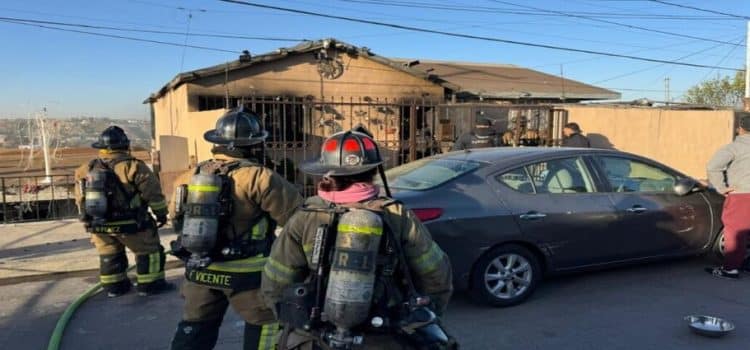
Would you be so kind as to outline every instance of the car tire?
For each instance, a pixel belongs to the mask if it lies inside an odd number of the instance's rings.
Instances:
[[[515,244],[506,244],[492,249],[486,253],[476,262],[472,271],[470,293],[476,301],[496,307],[506,307],[516,305],[524,301],[533,293],[541,279],[542,270],[539,259],[535,254],[525,247]]]
[[[723,261],[724,257],[724,231],[722,230],[717,237],[714,244],[713,251],[715,258],[719,260],[719,261]],[[750,240],[748,240],[748,245],[746,255],[746,259],[750,257]]]

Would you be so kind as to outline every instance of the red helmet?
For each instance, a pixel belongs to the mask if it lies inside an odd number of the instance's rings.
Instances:
[[[340,132],[331,136],[324,141],[321,150],[320,158],[301,164],[300,169],[307,174],[316,175],[345,176],[359,174],[373,169],[383,163],[378,146],[372,137],[363,132],[350,130],[351,131]]]

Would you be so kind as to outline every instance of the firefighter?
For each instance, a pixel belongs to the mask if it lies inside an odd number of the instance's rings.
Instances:
[[[93,143],[92,147],[99,150],[98,157],[87,163],[82,165],[75,171],[76,185],[76,203],[87,231],[92,233],[91,241],[96,248],[100,257],[100,282],[109,297],[118,297],[128,292],[131,288],[131,283],[126,274],[128,263],[125,247],[129,248],[136,256],[136,289],[139,295],[145,296],[171,289],[171,285],[165,282],[164,275],[165,252],[160,242],[157,230],[167,222],[167,206],[158,179],[144,162],[133,157],[129,151],[130,142],[123,130],[116,126],[110,126],[102,132],[97,142]]]
[[[500,144],[497,133],[493,126],[494,125],[493,120],[485,117],[479,117],[473,129],[459,136],[459,137],[455,142],[452,151],[465,150],[479,148],[498,147]]]
[[[383,349],[412,349],[427,345],[438,345],[434,349],[450,348],[450,340],[440,326],[438,316],[444,311],[452,292],[452,272],[448,258],[432,239],[429,233],[412,212],[396,201],[379,196],[380,188],[372,182],[383,162],[376,142],[364,129],[336,133],[324,141],[319,159],[301,165],[302,172],[323,177],[318,186],[318,196],[309,198],[290,220],[274,244],[263,272],[262,289],[266,301],[275,311],[284,328],[277,349],[315,349],[344,348]],[[415,326],[414,319],[422,315],[423,324]]]
[[[217,121],[215,129],[205,132],[204,139],[213,144],[213,159],[201,163],[177,179],[174,206],[174,225],[179,234],[178,240],[172,244],[172,251],[186,262],[185,279],[181,292],[185,302],[182,317],[172,341],[171,349],[212,349],[216,344],[222,319],[230,304],[245,321],[244,349],[271,349],[278,330],[272,311],[262,302],[259,290],[262,269],[274,238],[275,224],[284,225],[303,200],[298,190],[276,173],[258,163],[263,157],[263,145],[268,133],[261,128],[258,116],[242,107],[228,112]]]

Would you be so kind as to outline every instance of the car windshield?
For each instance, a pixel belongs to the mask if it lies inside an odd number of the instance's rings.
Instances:
[[[385,172],[389,181],[389,185],[393,188],[405,190],[427,190],[438,186],[480,167],[483,163],[467,160],[426,158],[421,160],[402,165],[391,169]]]

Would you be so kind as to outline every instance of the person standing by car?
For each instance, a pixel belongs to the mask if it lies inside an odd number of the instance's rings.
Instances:
[[[733,142],[721,148],[708,163],[707,167],[709,183],[715,187],[717,191],[726,197],[722,213],[722,220],[724,227],[724,259],[723,266],[706,268],[707,272],[717,277],[735,279],[739,278],[739,270],[742,266],[746,254],[747,238],[750,231],[750,173],[750,114],[745,114],[740,119],[737,131],[738,135]]]
[[[590,148],[591,146],[589,139],[583,135],[579,125],[576,123],[571,122],[564,126],[563,131],[564,137],[562,143],[562,147],[585,148]]]
[[[216,128],[204,133],[204,139],[215,145],[212,149],[213,158],[197,164],[196,168],[183,173],[176,181],[175,201],[170,204],[175,214],[173,224],[180,237],[172,243],[173,254],[185,261],[185,280],[181,290],[184,301],[183,315],[172,340],[171,350],[198,350],[213,349],[218,339],[220,327],[227,309],[231,305],[245,322],[243,349],[271,349],[277,329],[272,310],[265,307],[259,291],[262,270],[273,242],[275,224],[284,225],[303,200],[296,188],[274,171],[261,165],[264,144],[268,133],[262,129],[258,115],[241,107],[229,111],[216,121]]]

